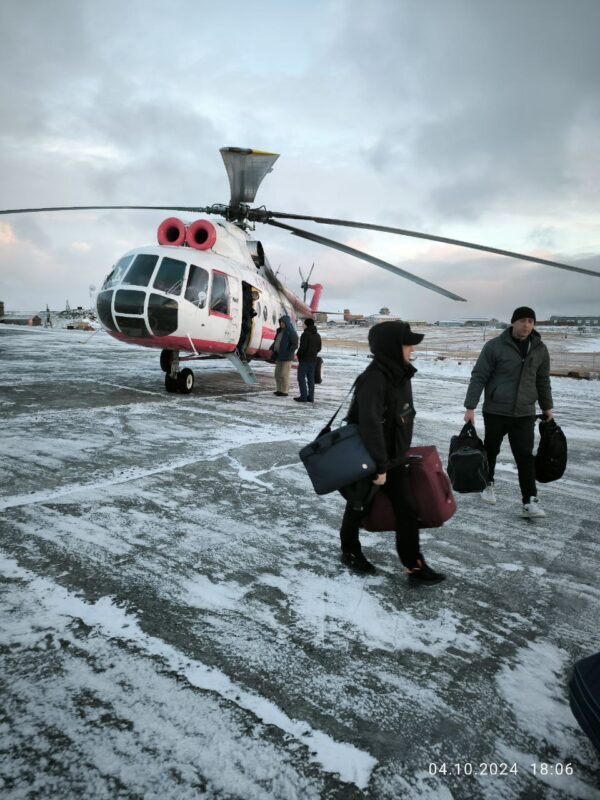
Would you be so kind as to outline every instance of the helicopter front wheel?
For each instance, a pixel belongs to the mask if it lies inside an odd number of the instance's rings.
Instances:
[[[178,373],[177,380],[177,385],[180,393],[184,394],[188,394],[192,392],[194,384],[194,374],[192,370],[188,368],[185,368]]]
[[[174,354],[174,350],[162,349],[160,356],[160,365],[163,372],[168,373],[171,371]]]
[[[169,373],[165,373],[165,388],[167,392],[174,393],[178,391],[178,382],[177,378],[172,377]]]

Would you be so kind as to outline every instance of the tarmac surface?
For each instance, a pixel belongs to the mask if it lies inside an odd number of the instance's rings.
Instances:
[[[5,798],[489,798],[600,798],[600,758],[570,713],[567,684],[573,661],[600,650],[600,383],[553,379],[556,413],[569,441],[569,467],[563,480],[539,488],[547,519],[532,522],[521,519],[516,472],[507,447],[501,454],[497,474],[498,506],[483,506],[477,495],[459,495],[457,515],[441,529],[421,532],[424,554],[449,579],[438,587],[410,587],[401,571],[390,534],[361,534],[364,550],[379,568],[375,577],[356,577],[338,562],[338,530],[344,502],[338,496],[316,497],[298,458],[298,449],[316,436],[367,362],[366,355],[329,352],[314,408],[275,396],[271,366],[258,364],[259,388],[246,387],[228,364],[214,360],[194,366],[197,386],[191,396],[165,394],[157,352],[123,345],[99,333],[0,327],[0,571],[2,711],[0,722],[0,790]],[[468,368],[447,361],[417,363],[415,444],[437,444],[444,462],[450,436],[460,429]]]

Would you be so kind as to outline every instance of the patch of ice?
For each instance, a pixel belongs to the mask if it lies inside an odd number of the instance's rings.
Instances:
[[[254,714],[266,724],[274,725],[295,738],[309,748],[311,759],[320,764],[324,770],[339,775],[342,781],[353,783],[361,789],[366,788],[377,760],[367,753],[348,743],[338,742],[327,734],[311,727],[308,723],[292,719],[272,702],[247,690],[235,683],[219,669],[207,666],[198,661],[189,659],[185,655],[156,637],[147,635],[141,628],[135,616],[119,606],[109,597],[102,597],[94,603],[89,603],[46,578],[38,577],[33,573],[20,567],[15,560],[0,553],[0,574],[28,581],[31,593],[38,597],[45,607],[56,614],[82,620],[88,626],[98,628],[103,635],[133,643],[148,655],[160,657],[175,672],[184,676],[193,686],[206,691],[211,691]]]
[[[545,740],[560,747],[561,751],[565,756],[577,749],[578,745],[575,735],[576,723],[564,699],[565,676],[568,662],[568,653],[547,641],[534,641],[517,651],[513,666],[505,665],[496,677],[496,682],[502,695],[510,705],[520,729],[541,742]]]

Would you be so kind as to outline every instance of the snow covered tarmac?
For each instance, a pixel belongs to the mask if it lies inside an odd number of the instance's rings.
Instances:
[[[5,714],[1,729],[4,797],[335,798],[600,798],[597,755],[569,712],[565,684],[572,661],[599,650],[600,383],[553,379],[557,418],[570,440],[570,464],[564,480],[539,490],[549,518],[535,523],[520,520],[516,473],[506,451],[501,454],[497,478],[499,505],[485,508],[476,496],[460,496],[457,516],[441,530],[423,533],[425,553],[450,578],[442,586],[409,588],[396,560],[391,535],[364,534],[365,550],[380,568],[378,576],[362,578],[347,573],[336,560],[342,499],[314,496],[296,453],[321,428],[367,361],[363,355],[328,354],[326,378],[313,408],[273,397],[272,367],[258,365],[260,389],[247,389],[227,364],[212,362],[197,366],[194,395],[165,395],[157,352],[121,345],[102,334],[0,327],[0,408],[2,415],[0,526],[2,629],[0,638]],[[413,383],[417,409],[416,444],[436,444],[445,459],[449,438],[460,426],[469,366],[425,361]],[[532,763],[572,764],[573,775],[534,774]]]

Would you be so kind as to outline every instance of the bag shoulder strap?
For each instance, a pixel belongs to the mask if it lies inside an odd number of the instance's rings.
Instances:
[[[346,395],[343,399],[340,405],[324,428],[322,432],[326,432],[331,429],[332,424],[342,408],[346,401],[348,397],[354,389],[358,380],[359,375],[355,380],[350,389]]]

